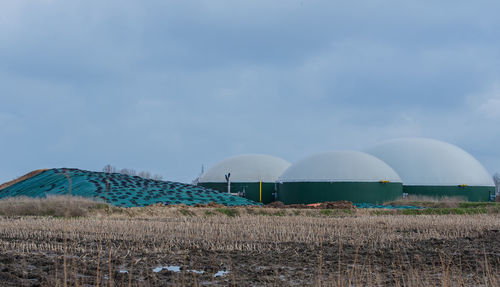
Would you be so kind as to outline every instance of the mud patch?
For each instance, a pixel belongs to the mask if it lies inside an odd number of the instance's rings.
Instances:
[[[315,246],[290,242],[284,244],[283,252],[218,252],[203,250],[178,249],[176,253],[159,253],[137,252],[133,254],[124,249],[115,250],[112,257],[106,256],[109,252],[108,246],[103,246],[100,259],[98,254],[72,252],[71,256],[66,256],[66,278],[71,285],[94,285],[98,281],[105,285],[111,282],[128,284],[130,279],[134,286],[195,284],[210,285],[222,285],[235,284],[239,286],[278,284],[285,286],[302,286],[321,281],[326,282],[353,278],[357,280],[371,280],[375,283],[392,285],[402,281],[401,275],[406,273],[434,275],[438,284],[443,270],[454,271],[472,278],[476,275],[486,272],[498,272],[500,265],[500,243],[497,231],[487,231],[482,236],[449,240],[426,240],[412,243],[412,247],[405,247],[404,240],[394,243],[386,248],[374,251],[368,246],[339,245],[334,243],[325,243],[320,246]],[[0,280],[3,286],[52,286],[64,278],[64,254],[38,252],[26,253],[2,250],[0,257]],[[366,279],[362,276],[353,276],[366,273],[368,269],[374,275]],[[158,262],[176,262],[175,265],[163,265]],[[359,285],[368,281],[358,281]]]

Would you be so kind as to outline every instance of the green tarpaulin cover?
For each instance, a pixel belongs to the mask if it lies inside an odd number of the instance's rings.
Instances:
[[[260,205],[259,203],[243,198],[214,190],[192,185],[175,182],[146,179],[140,177],[114,173],[93,172],[75,169],[62,168],[47,170],[23,181],[19,182],[0,191],[0,198],[24,196],[33,197],[45,197],[53,195],[66,195],[69,191],[69,183],[66,174],[70,177],[72,182],[71,195],[101,200],[116,206],[129,207],[146,206],[159,203],[166,205],[179,204],[192,205],[213,202],[228,206],[251,205]]]

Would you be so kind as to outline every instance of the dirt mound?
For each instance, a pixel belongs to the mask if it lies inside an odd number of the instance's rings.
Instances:
[[[325,202],[320,204],[319,208],[324,209],[354,209],[355,207],[352,202],[348,201],[337,201],[335,202]]]
[[[285,208],[308,209],[354,209],[355,207],[352,202],[348,201],[342,201],[326,202],[310,204],[295,204],[285,205],[283,202],[279,201],[275,201],[265,206],[265,207],[274,208]]]
[[[265,207],[274,208],[286,208],[286,206],[283,202],[279,201],[275,201],[266,205],[265,206]]]

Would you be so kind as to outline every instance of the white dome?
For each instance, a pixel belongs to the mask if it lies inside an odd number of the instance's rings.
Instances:
[[[226,182],[224,174],[231,173],[230,178],[231,182],[275,182],[278,178],[290,165],[290,163],[280,158],[268,155],[253,154],[236,156],[223,160],[205,172],[200,176],[199,183],[213,183]]]
[[[382,161],[371,155],[362,152],[352,151],[335,151],[316,154],[299,161],[286,170],[279,179],[279,182],[376,182],[384,180],[391,182],[401,182],[401,178],[398,175],[392,168]]]
[[[391,166],[401,176],[404,185],[447,186],[459,185],[463,184],[471,186],[494,186],[492,178],[485,168],[472,156],[460,148],[451,144],[435,140],[423,138],[405,138],[403,139],[396,139],[383,142],[367,150],[367,152],[381,159]]]

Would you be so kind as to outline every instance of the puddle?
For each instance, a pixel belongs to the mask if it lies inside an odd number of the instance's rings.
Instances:
[[[129,272],[126,265],[120,265],[118,268],[120,274],[128,274]]]
[[[165,265],[167,266],[160,266],[153,269],[153,272],[157,273],[163,271],[161,270],[166,270],[174,272],[181,272],[181,266],[169,265]],[[202,274],[206,272],[202,270],[191,270],[189,269],[185,271],[188,272],[198,274]]]
[[[167,265],[163,266],[159,266],[153,269],[153,272],[157,273],[163,271],[161,270],[166,270],[174,272],[181,272],[181,266],[171,265]],[[230,273],[230,271],[222,270],[220,270],[214,274],[213,277],[222,277]],[[186,272],[198,274],[203,274],[206,272],[203,270],[188,269]],[[128,271],[124,270],[120,270],[120,273],[128,273]]]
[[[230,273],[229,269],[228,271],[224,270],[221,270],[219,271],[216,273],[215,273],[213,277],[215,278],[216,277],[222,277]]]

